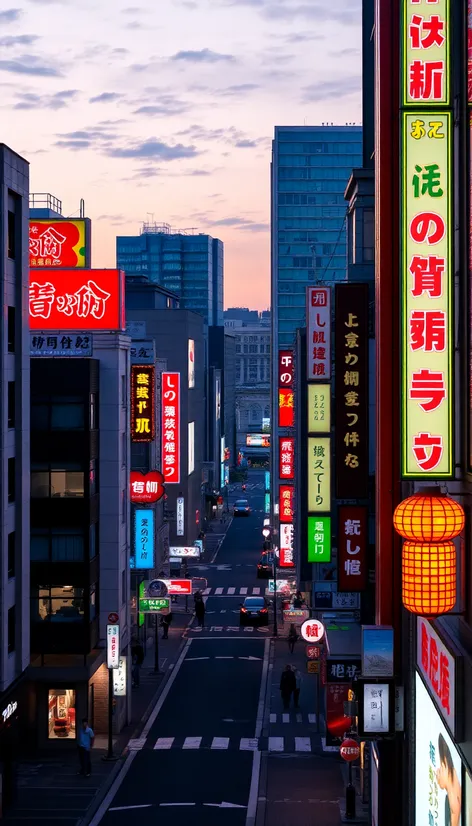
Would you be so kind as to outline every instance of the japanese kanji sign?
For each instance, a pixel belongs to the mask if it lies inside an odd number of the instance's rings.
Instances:
[[[449,64],[450,40],[450,19],[449,0],[403,0],[403,30],[402,35],[403,59],[403,105],[408,106],[443,104],[449,104],[450,69]]]
[[[361,663],[360,659],[355,659],[345,658],[341,659],[337,658],[328,658],[326,665],[326,683],[351,683],[356,677],[360,677],[361,673]]]
[[[279,387],[289,388],[293,387],[294,371],[294,367],[293,350],[279,350],[278,373],[278,381]]]
[[[402,325],[402,473],[404,478],[449,478],[453,472],[452,416],[452,365],[453,349],[452,288],[453,266],[452,257],[451,122],[451,115],[447,112],[420,111],[403,114],[403,143],[402,222],[403,244],[402,269],[403,306]]]
[[[308,529],[307,533],[308,555],[308,562],[314,563],[321,562],[331,562],[331,516],[308,516]]]
[[[279,566],[284,568],[289,567],[294,567],[293,541],[294,531],[293,524],[280,524],[280,545]]]
[[[308,392],[308,433],[329,433],[331,426],[331,386],[328,384],[320,384],[308,384],[307,388]]]
[[[294,480],[294,438],[281,438],[279,440],[279,477],[283,480]]]
[[[293,518],[294,494],[294,489],[293,485],[279,485],[279,519],[281,523],[293,523]]]
[[[306,323],[307,331],[307,375],[308,381],[325,381],[331,378],[331,315],[330,288],[308,287],[306,303],[307,313]]]
[[[173,484],[180,483],[180,373],[172,372],[163,372],[161,383],[162,415],[162,471],[167,484]]]
[[[146,509],[136,508],[135,512],[134,527],[134,547],[135,569],[150,569],[154,568],[154,561],[155,555],[154,551],[155,535],[155,518],[154,510],[150,509]]]
[[[308,453],[307,457],[308,465],[308,513],[329,512],[331,508],[331,472],[330,439],[323,437],[308,437]]]
[[[368,479],[369,475],[368,458],[368,308],[369,304],[368,285],[361,283],[335,285],[335,369],[336,427],[335,432],[336,454],[336,496],[341,499],[360,499],[368,497]]]
[[[48,331],[120,331],[125,329],[124,308],[124,274],[121,270],[77,269],[73,270],[30,269],[29,294],[29,317],[31,330]]]
[[[365,590],[368,582],[367,557],[368,538],[367,531],[368,526],[367,519],[367,507],[341,506],[338,512],[339,516],[338,531],[338,592],[357,592]]]
[[[143,339],[141,340],[132,340],[130,350],[130,358],[131,364],[155,364],[155,354],[154,339]]]
[[[90,334],[82,333],[48,335],[34,334],[30,333],[30,356],[67,357],[73,356],[84,357],[91,357],[93,350],[93,340]]]
[[[164,477],[159,471],[150,471],[144,474],[139,471],[130,471],[130,498],[132,503],[154,503],[160,500],[164,494]]]
[[[155,437],[155,369],[153,365],[138,365],[132,364],[131,370],[131,442],[152,442]]]
[[[294,427],[294,393],[293,389],[281,387],[283,388],[279,388],[279,427],[283,428],[288,427]]]
[[[454,735],[456,730],[455,709],[455,657],[447,648],[430,623],[420,616],[417,621],[417,665],[431,693],[435,700],[442,717]]]
[[[86,223],[85,219],[77,220],[62,220],[46,219],[46,220],[29,220],[29,268],[82,268],[86,267]]]

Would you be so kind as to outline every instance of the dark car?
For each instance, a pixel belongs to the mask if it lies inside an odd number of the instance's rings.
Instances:
[[[273,570],[273,566],[274,556],[273,552],[267,552],[263,553],[257,565],[257,578],[269,578],[272,574]]]
[[[240,499],[235,502],[233,506],[233,512],[234,516],[249,516],[251,512],[248,500],[244,499]]]
[[[247,597],[241,606],[240,611],[240,626],[251,625],[269,625],[269,614],[267,600],[263,597]]]

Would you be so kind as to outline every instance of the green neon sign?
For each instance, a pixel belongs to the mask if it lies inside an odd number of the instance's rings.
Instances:
[[[319,562],[331,562],[331,517],[327,516],[308,516],[308,562],[316,563]]]
[[[139,609],[140,613],[158,613],[164,610],[168,610],[170,601],[169,598],[143,598],[139,597]]]

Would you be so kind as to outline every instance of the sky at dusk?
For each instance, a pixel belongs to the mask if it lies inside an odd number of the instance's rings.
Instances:
[[[166,222],[176,229],[193,228],[222,239],[225,244],[225,306],[243,305],[263,309],[270,304],[270,156],[274,125],[307,125],[361,121],[361,0],[149,0],[133,7],[117,0],[14,0],[0,7],[0,77],[3,115],[0,140],[29,160],[31,192],[49,192],[62,200],[64,215],[78,215],[80,197],[85,199],[86,215],[93,220],[93,267],[115,267],[115,235],[138,234],[142,221]]]

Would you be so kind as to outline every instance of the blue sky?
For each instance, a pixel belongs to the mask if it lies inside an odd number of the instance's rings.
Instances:
[[[361,0],[163,0],[130,6],[117,0],[74,2],[67,0],[13,0],[12,6],[0,8],[0,82],[2,86],[2,140],[30,161],[31,192],[50,192],[62,200],[65,215],[77,214],[80,198],[85,198],[86,214],[93,219],[93,266],[115,266],[115,235],[138,233],[140,222],[153,219],[181,229],[193,227],[221,238],[225,243],[225,305],[244,304],[264,308],[269,304],[269,262],[270,148],[274,125],[360,122],[361,28]]]

